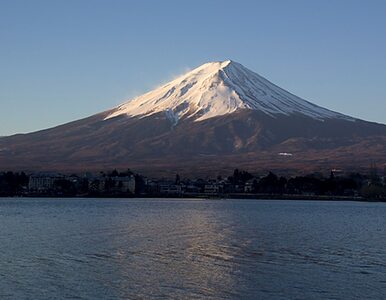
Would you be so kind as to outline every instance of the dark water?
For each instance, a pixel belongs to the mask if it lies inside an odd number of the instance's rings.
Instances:
[[[333,202],[220,200],[203,201],[199,200],[158,200],[64,199],[0,199],[0,299],[241,299],[386,299],[386,203]]]

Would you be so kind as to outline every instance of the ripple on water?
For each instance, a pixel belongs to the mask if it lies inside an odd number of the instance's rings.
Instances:
[[[81,299],[233,299],[237,298],[250,299],[384,299],[386,264],[386,205],[377,203],[280,201],[250,201],[230,200],[218,201],[132,200],[94,199],[83,200],[18,199],[14,200],[0,200],[0,299],[51,299],[58,298]]]

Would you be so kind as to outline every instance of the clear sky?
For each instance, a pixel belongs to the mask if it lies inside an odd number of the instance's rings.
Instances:
[[[113,107],[129,98],[149,90],[196,66],[209,61],[231,59],[240,63],[293,93],[319,105],[363,119],[386,123],[386,1],[380,0],[363,1],[323,0],[244,1],[208,0],[201,1],[89,0],[0,0],[0,135],[34,131],[88,116]]]

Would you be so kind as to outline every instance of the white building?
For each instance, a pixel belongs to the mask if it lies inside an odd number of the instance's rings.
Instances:
[[[28,186],[30,191],[45,191],[53,189],[56,181],[64,178],[63,176],[55,174],[49,175],[51,174],[34,174],[29,177],[29,184]]]
[[[217,194],[222,191],[222,185],[214,184],[208,184],[204,186],[204,193],[209,194]]]

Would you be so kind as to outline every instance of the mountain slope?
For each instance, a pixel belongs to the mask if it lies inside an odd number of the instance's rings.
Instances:
[[[247,109],[260,111],[271,116],[279,114],[286,115],[297,113],[318,119],[335,118],[350,120],[354,119],[318,106],[304,100],[276,86],[267,80],[238,63],[229,61],[208,63],[199,67],[155,90],[133,99],[118,107],[107,119],[121,115],[136,116],[148,116],[163,111],[169,119],[175,123],[182,118],[193,118],[198,121],[235,112],[240,109]]]
[[[0,138],[0,169],[47,170],[64,170],[71,171],[98,170],[108,168],[132,168],[150,175],[172,174],[178,172],[187,175],[219,174],[240,166],[252,171],[265,169],[295,171],[330,169],[334,168],[355,169],[367,168],[372,161],[381,165],[386,163],[386,126],[357,119],[319,107],[287,92],[235,62],[227,61],[206,64],[155,90],[129,101],[114,109],[80,120],[49,129],[33,133]]]

